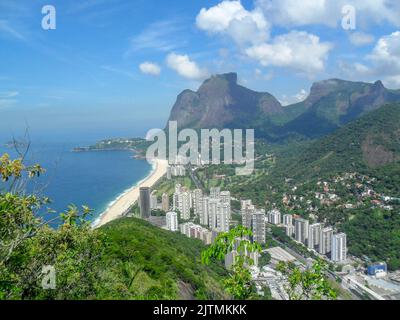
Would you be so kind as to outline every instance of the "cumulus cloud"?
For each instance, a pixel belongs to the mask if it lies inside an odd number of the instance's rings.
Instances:
[[[268,10],[272,10],[272,1],[268,6],[267,2],[258,1],[254,10],[250,11],[244,8],[240,1],[222,1],[221,3],[208,9],[203,8],[198,15],[196,22],[199,29],[204,30],[212,34],[223,34],[228,36],[239,45],[239,50],[247,56],[257,61],[263,66],[288,67],[307,74],[322,71],[328,54],[332,47],[330,43],[320,41],[319,37],[305,32],[293,31],[287,34],[279,35],[272,39],[269,38],[270,25],[266,16]],[[316,10],[315,5],[319,2],[322,11],[324,7],[324,1],[316,0],[310,1],[306,0],[302,9],[303,11]],[[305,17],[309,22],[313,19]]]
[[[304,89],[301,89],[298,93],[291,96],[283,95],[280,101],[282,105],[283,106],[287,106],[296,103],[304,101],[307,97],[308,96],[308,92]]]
[[[271,43],[265,43],[248,48],[245,52],[250,57],[258,61],[263,66],[289,67],[294,69],[303,73],[311,73],[323,71],[326,59],[329,52],[332,48],[331,44],[327,42],[321,42],[318,36],[301,31],[291,31],[290,33],[278,36],[273,39]]]
[[[170,53],[167,57],[167,66],[175,71],[181,76],[187,79],[194,80],[201,80],[205,79],[208,75],[207,70],[199,67],[196,62],[190,60],[189,55],[179,55],[175,53]]]
[[[257,8],[252,11],[245,10],[240,1],[222,1],[221,3],[208,9],[202,8],[196,19],[197,28],[215,34],[222,34],[230,36],[235,42],[241,45],[247,43],[259,43],[268,39],[269,35],[269,25],[261,10]]]
[[[149,62],[144,62],[139,65],[139,68],[142,73],[156,76],[160,75],[161,71],[161,68],[157,64]]]
[[[360,25],[373,23],[378,24],[384,22],[388,22],[396,26],[400,26],[400,2],[397,0],[337,0],[333,1],[329,0],[304,0],[300,1],[296,0],[256,0],[256,6],[262,9],[267,19],[272,23],[284,26],[290,25],[297,26],[301,26],[313,24],[321,24],[333,27],[340,25],[342,17],[342,8],[346,5],[351,5],[356,9],[357,19]]]
[[[373,35],[362,32],[354,32],[349,34],[349,39],[352,44],[356,46],[362,46],[367,45],[373,43],[375,39]]]
[[[355,77],[374,80],[381,79],[387,87],[400,88],[400,31],[396,31],[389,35],[384,36],[379,39],[371,52],[365,57],[363,62],[352,63],[341,62],[340,65],[341,69],[350,77],[354,78]]]
[[[390,67],[394,67],[399,73],[400,69],[400,31],[396,31],[389,35],[383,37],[379,39],[371,54],[367,58],[382,66]]]

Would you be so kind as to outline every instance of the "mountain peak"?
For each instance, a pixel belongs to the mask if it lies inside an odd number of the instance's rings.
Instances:
[[[211,83],[212,84],[216,82],[220,82],[221,81],[226,82],[231,85],[236,85],[237,83],[237,77],[238,79],[237,73],[231,72],[232,73],[217,74],[213,75],[209,78],[207,79],[203,82],[203,86]]]
[[[237,80],[238,78],[237,73],[232,72],[230,73],[220,74],[214,75],[205,81],[196,92],[186,90],[179,95],[170,115],[169,121],[177,121],[180,128],[188,127],[199,128],[217,128],[236,127],[243,124],[249,126],[260,118],[264,118],[274,114],[282,112],[282,106],[273,96],[268,93],[257,92],[238,85]]]
[[[375,82],[374,85],[375,88],[384,89],[385,89],[385,88],[381,80],[379,80]]]

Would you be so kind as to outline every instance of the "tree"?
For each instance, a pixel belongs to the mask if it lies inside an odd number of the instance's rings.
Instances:
[[[252,231],[242,226],[238,226],[228,232],[219,234],[212,245],[202,252],[202,264],[210,264],[211,260],[224,260],[226,255],[234,251],[238,254],[235,257],[234,263],[229,271],[229,276],[224,281],[224,286],[227,292],[232,295],[235,299],[247,299],[252,295],[251,274],[248,268],[254,265],[254,261],[250,256],[251,253],[257,253],[261,252],[261,246],[256,242],[252,242],[248,239],[252,236]]]
[[[8,191],[0,192],[0,299],[95,299],[99,284],[101,286],[99,267],[105,242],[99,231],[92,230],[86,218],[90,212],[90,208],[84,207],[80,211],[76,206],[71,206],[62,214],[53,219],[60,219],[60,225],[56,230],[48,226],[49,221],[43,221],[38,213],[44,204],[49,203],[49,199],[32,194],[26,194],[22,187],[25,183],[20,183],[24,178],[33,179],[45,171],[38,165],[27,167],[23,164],[23,157],[12,161],[6,153],[0,159],[0,177],[3,182],[7,182]],[[50,289],[43,287],[43,268],[48,266],[54,268],[55,287]]]
[[[303,271],[292,263],[288,263],[280,262],[277,267],[277,270],[287,277],[288,284],[285,288],[290,300],[334,300],[337,298],[337,294],[325,277],[324,273],[327,269],[327,265],[321,259],[317,259],[315,263],[309,268]]]

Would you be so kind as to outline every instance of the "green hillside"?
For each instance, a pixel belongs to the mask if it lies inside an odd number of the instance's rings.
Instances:
[[[221,265],[214,265],[206,266],[201,263],[201,252],[205,246],[198,240],[190,239],[180,234],[167,231],[153,226],[147,222],[134,218],[124,218],[110,223],[100,229],[106,234],[109,245],[106,249],[104,256],[107,273],[108,282],[114,286],[104,293],[104,298],[133,299],[214,299],[228,298],[220,284],[220,280],[226,271]],[[118,296],[112,297],[117,292]]]
[[[400,104],[390,104],[382,107],[363,116],[339,129],[334,133],[314,141],[294,143],[280,148],[270,146],[270,152],[276,156],[276,164],[260,168],[262,162],[256,163],[256,173],[249,178],[243,179],[231,179],[228,188],[237,199],[251,199],[259,206],[264,206],[268,209],[278,207],[282,212],[296,214],[331,225],[347,233],[348,237],[349,253],[359,257],[367,257],[372,260],[385,260],[391,270],[400,269],[400,201]],[[217,170],[211,174],[220,174],[225,172]],[[324,196],[323,200],[317,199],[317,194]],[[327,184],[329,190],[324,190],[323,183]]]
[[[274,175],[282,175],[300,180],[323,177],[343,172],[351,172],[355,171],[375,176],[384,180],[385,188],[394,192],[399,192],[400,172],[399,162],[400,158],[400,104],[393,104],[382,107],[339,129],[334,133],[317,141],[286,158],[282,158],[278,163]]]

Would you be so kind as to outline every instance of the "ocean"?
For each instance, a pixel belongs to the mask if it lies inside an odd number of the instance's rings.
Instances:
[[[115,151],[73,152],[72,149],[77,146],[88,146],[96,141],[83,141],[78,143],[66,142],[32,142],[27,158],[26,163],[38,163],[47,170],[43,176],[30,182],[27,187],[28,191],[38,193],[49,197],[53,201],[48,207],[58,212],[64,212],[71,203],[78,206],[86,205],[94,210],[91,218],[92,222],[120,195],[145,178],[152,171],[152,166],[145,160],[131,158],[135,153],[131,151]],[[0,146],[0,155],[6,152],[13,156],[17,153],[11,148]],[[52,218],[55,214],[48,214],[46,209],[41,214],[47,220]],[[4,188],[5,184],[0,182],[0,188]]]

